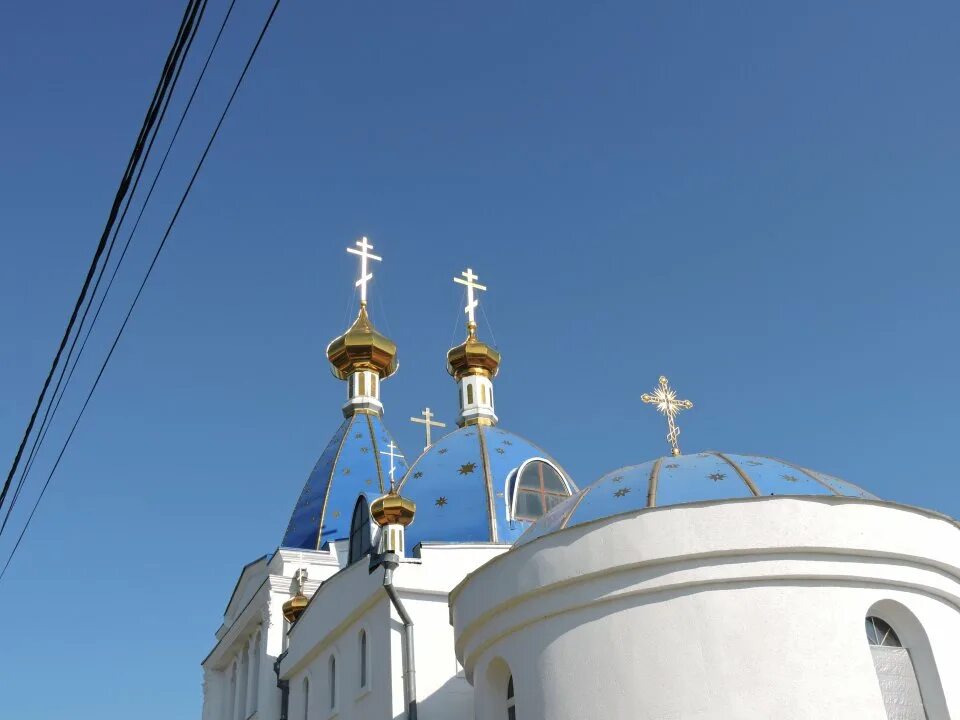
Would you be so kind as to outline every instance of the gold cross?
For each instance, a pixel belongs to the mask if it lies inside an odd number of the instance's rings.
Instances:
[[[658,388],[651,394],[644,393],[640,398],[644,403],[655,404],[657,410],[667,417],[668,427],[667,439],[671,446],[673,456],[681,455],[678,443],[680,430],[675,423],[675,418],[680,410],[693,408],[693,403],[688,400],[678,400],[675,391],[668,385],[668,379],[664,376],[660,376]]]
[[[434,415],[428,406],[422,413],[423,419],[413,417],[409,418],[411,422],[417,423],[425,425],[426,433],[426,446],[424,447],[424,451],[428,450],[432,444],[431,431],[432,427],[444,428],[447,426],[444,423],[433,420]]]

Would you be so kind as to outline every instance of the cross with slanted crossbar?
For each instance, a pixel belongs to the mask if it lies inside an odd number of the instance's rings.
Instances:
[[[643,394],[640,399],[645,403],[656,405],[657,410],[666,416],[668,424],[668,430],[667,439],[672,449],[672,455],[677,456],[681,454],[678,444],[680,430],[675,423],[675,417],[681,410],[693,408],[693,404],[690,400],[678,400],[675,391],[669,386],[668,379],[664,376],[660,376],[658,388],[651,394]]]
[[[355,243],[359,250],[354,248],[347,248],[347,252],[359,256],[361,261],[360,278],[356,281],[355,286],[360,288],[361,298],[361,304],[366,305],[367,299],[367,284],[373,277],[372,272],[368,272],[368,260],[382,261],[382,257],[373,254],[368,251],[374,248],[368,241],[365,236]]]
[[[431,427],[445,428],[447,426],[444,423],[431,420],[434,416],[429,407],[426,407],[422,412],[423,418],[410,417],[410,421],[416,423],[425,425],[426,439],[426,444],[423,451],[427,451],[432,444],[431,437]]]
[[[487,287],[476,283],[478,276],[468,267],[465,271],[460,274],[464,277],[455,277],[454,282],[467,286],[467,304],[465,308],[465,312],[468,317],[469,324],[475,326],[476,324],[474,311],[478,307],[479,303],[474,294],[474,290],[486,291]]]
[[[391,440],[388,446],[388,451],[380,451],[380,454],[388,456],[390,460],[389,474],[391,490],[394,488],[395,458],[402,457],[402,454],[393,452],[398,449],[394,442]]]

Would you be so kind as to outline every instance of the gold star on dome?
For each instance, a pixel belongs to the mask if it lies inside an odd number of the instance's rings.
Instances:
[[[499,447],[495,449],[498,454],[504,454],[505,452],[506,451],[502,448],[499,448]]]
[[[708,474],[708,478],[716,482],[724,480],[726,478],[726,474],[720,472],[716,472],[709,475]]]
[[[474,472],[477,465],[471,461],[460,466],[459,470],[459,474],[464,475],[470,474]]]
[[[422,471],[418,471],[413,474],[413,476],[416,480],[417,479],[421,478],[423,476],[423,472]]]
[[[436,506],[441,508],[445,506],[448,502],[446,498],[447,497],[441,496],[434,502]]]
[[[447,453],[448,452],[448,448],[441,448],[438,450],[438,454],[442,455]]]
[[[791,474],[786,474],[782,475],[782,477],[786,481],[794,483],[799,482],[799,478]]]
[[[612,478],[612,482],[618,483],[623,481],[622,480],[624,479],[622,475],[618,475]]]
[[[624,488],[620,488],[614,492],[614,496],[620,498],[624,497],[630,492],[630,488],[626,487],[622,487]]]

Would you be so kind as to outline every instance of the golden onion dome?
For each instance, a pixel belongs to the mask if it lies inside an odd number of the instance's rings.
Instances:
[[[284,603],[282,607],[282,612],[285,619],[291,624],[297,621],[304,611],[309,603],[309,599],[303,595],[301,590],[289,600]]]
[[[400,525],[406,527],[413,522],[417,505],[412,501],[399,495],[395,491],[391,492],[374,500],[370,507],[370,513],[376,523],[381,527],[388,524]]]
[[[479,374],[488,377],[493,377],[497,374],[502,356],[497,350],[478,339],[476,333],[476,324],[471,322],[468,326],[468,336],[465,342],[449,350],[447,354],[447,371],[458,381],[466,376]]]
[[[347,332],[333,340],[327,347],[327,356],[335,376],[341,380],[345,380],[354,372],[364,370],[376,371],[382,378],[386,378],[395,373],[398,367],[397,348],[394,342],[377,331],[372,324],[367,313],[365,304],[361,304],[358,316]]]

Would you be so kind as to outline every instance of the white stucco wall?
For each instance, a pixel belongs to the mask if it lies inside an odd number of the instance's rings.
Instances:
[[[757,498],[641,511],[561,531],[518,548],[479,569],[454,591],[451,599],[457,651],[476,690],[476,719],[504,719],[506,675],[514,674],[518,716],[524,719],[639,718],[835,718],[874,720],[886,717],[863,625],[867,613],[878,613],[893,625],[913,655],[930,720],[960,716],[960,531],[952,521],[923,511],[843,498]]]
[[[403,690],[403,624],[383,588],[383,569],[370,573],[365,560],[338,572],[318,590],[304,614],[289,633],[289,647],[281,667],[281,676],[290,682],[290,720],[304,720],[303,679],[310,679],[309,720],[367,720],[405,717],[406,708]],[[485,544],[424,546],[419,559],[407,558],[394,573],[394,585],[414,624],[418,720],[469,720],[473,713],[473,695],[453,652],[453,631],[449,622],[448,593],[467,573],[507,550],[507,546]],[[367,631],[371,686],[362,692],[359,687],[359,631]],[[337,656],[337,707],[330,709],[329,662],[331,655]]]

